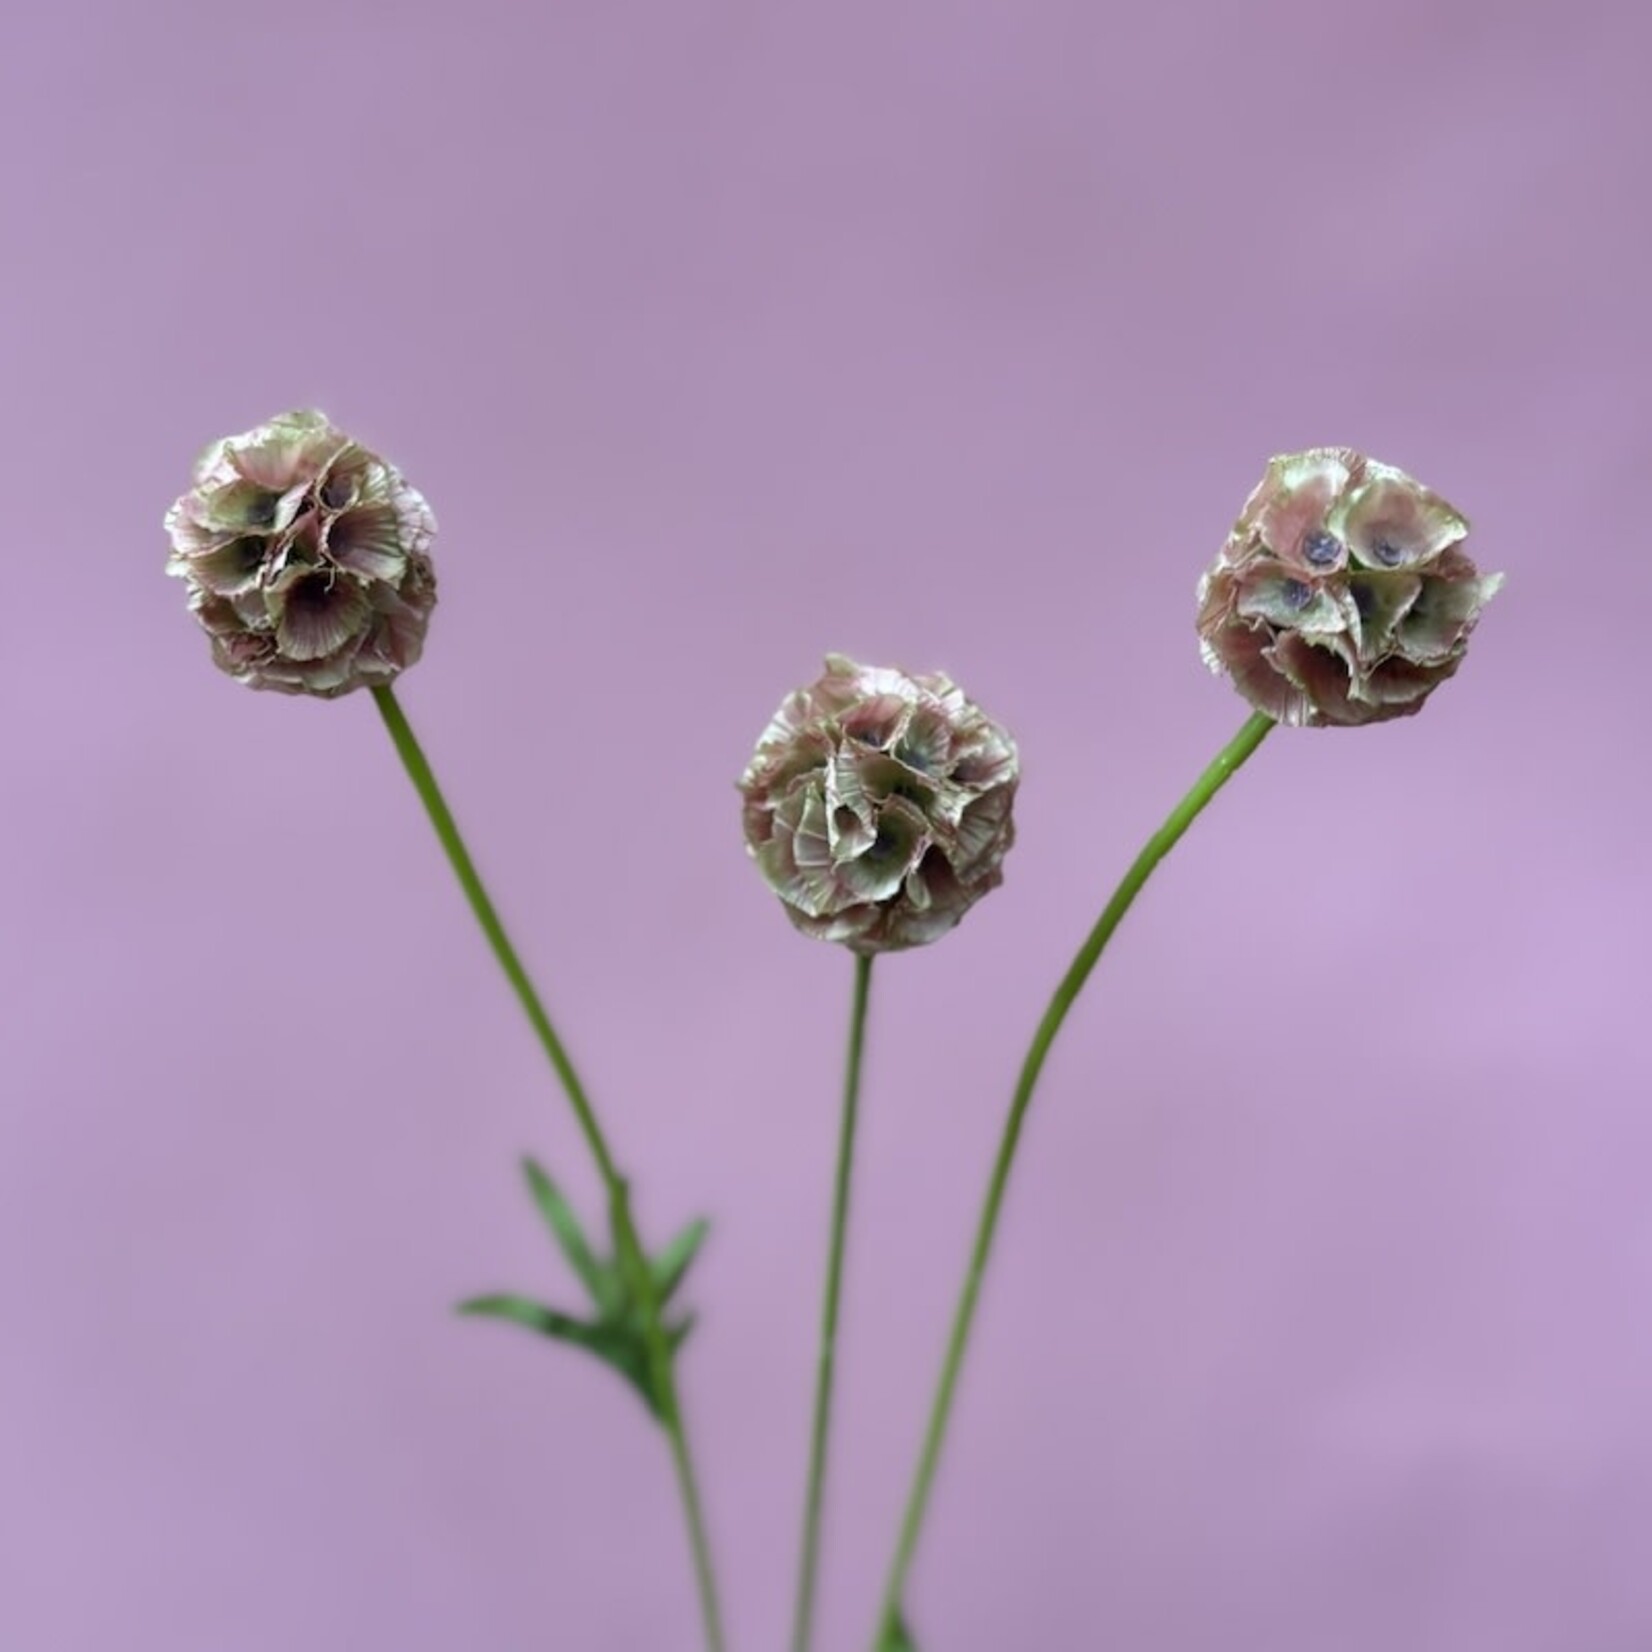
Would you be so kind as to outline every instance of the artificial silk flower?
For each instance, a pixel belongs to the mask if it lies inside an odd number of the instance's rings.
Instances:
[[[164,523],[172,545],[166,571],[187,582],[190,607],[210,637],[213,657],[222,670],[255,688],[333,698],[364,686],[384,686],[419,658],[437,587],[428,554],[436,524],[427,503],[394,466],[352,440],[316,410],[283,413],[253,430],[212,443],[196,462],[193,486],[170,507]]]
[[[944,675],[871,668],[834,653],[819,680],[787,697],[762,735],[740,784],[747,849],[794,924],[805,933],[867,955],[927,944],[953,928],[976,901],[1002,881],[1001,863],[1013,840],[1012,806],[1019,778],[1015,743]]]
[[[1456,672],[1481,609],[1502,584],[1502,574],[1481,575],[1462,547],[1470,525],[1451,505],[1405,473],[1346,448],[1319,448],[1273,458],[1199,589],[1198,629],[1203,657],[1214,672],[1227,674],[1250,704],[1283,724],[1310,726],[1352,726],[1415,714],[1436,687]]]

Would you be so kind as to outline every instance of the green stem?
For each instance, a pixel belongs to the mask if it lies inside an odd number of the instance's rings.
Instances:
[[[655,1388],[660,1398],[662,1424],[667,1434],[689,1537],[700,1602],[704,1632],[709,1652],[723,1652],[725,1641],[714,1568],[703,1507],[676,1384],[675,1361],[664,1332],[659,1305],[644,1252],[633,1223],[627,1185],[622,1179],[612,1191],[613,1221],[620,1252],[632,1274],[632,1285],[645,1311],[645,1344]]]
[[[1007,1182],[1027,1112],[1046,1057],[1066,1017],[1119,924],[1155,868],[1274,726],[1273,719],[1255,712],[1215,758],[1142,849],[1119,884],[1059,984],[1033,1036],[1020,1071],[978,1225],[941,1372],[882,1603],[878,1645],[892,1635],[932,1487]]]
[[[857,955],[843,1089],[843,1096],[809,1458],[799,1578],[792,1639],[793,1652],[807,1652],[811,1642],[839,1310],[842,1269],[872,960],[871,955]]]
[[[669,1437],[689,1531],[709,1652],[723,1652],[724,1642],[718,1599],[706,1538],[703,1510],[683,1426],[672,1361],[646,1259],[630,1215],[629,1193],[577,1073],[475,867],[429,763],[390,686],[373,688],[374,701],[478,924],[564,1088],[608,1194],[622,1264],[630,1271],[644,1309],[644,1334],[654,1378],[661,1397],[662,1422]]]

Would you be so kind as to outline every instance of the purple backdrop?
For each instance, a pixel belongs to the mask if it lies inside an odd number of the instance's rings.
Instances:
[[[159,519],[206,439],[312,402],[400,462],[437,508],[442,605],[404,697],[612,1125],[652,1233],[711,1212],[685,1380],[740,1649],[781,1645],[791,1586],[849,959],[795,936],[744,860],[732,783],[775,702],[832,648],[954,673],[1022,742],[1021,832],[1004,887],[943,945],[878,970],[847,1306],[821,1645],[862,1647],[1009,1081],[1038,1009],[1124,860],[1244,713],[1195,656],[1191,588],[1271,451],[1346,441],[1415,471],[1472,515],[1481,565],[1509,571],[1463,672],[1416,721],[1355,733],[1277,735],[1159,875],[1059,1045],[1033,1116],[911,1599],[925,1651],[1638,1652],[1652,1643],[1652,1063],[1647,1044],[1647,343],[1647,15],[1629,4],[941,5],[125,5],[19,8],[0,53],[6,280],[0,384],[10,595],[0,612],[6,827],[0,938],[0,1645],[18,1652],[693,1651],[693,1592],[665,1454],[632,1397],[593,1363],[447,1310],[480,1287],[569,1289],[516,1182],[515,1155],[533,1149],[595,1210],[576,1131],[483,950],[365,696],[326,706],[249,693],[216,674],[163,564]]]

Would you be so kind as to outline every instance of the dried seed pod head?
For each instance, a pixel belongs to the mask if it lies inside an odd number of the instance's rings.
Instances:
[[[392,465],[356,443],[316,411],[295,411],[211,445],[196,462],[194,484],[169,510],[164,523],[172,545],[167,572],[186,581],[190,607],[211,639],[214,659],[224,671],[255,688],[333,698],[360,687],[386,684],[419,657],[437,591],[429,553],[436,523],[425,500]]]
[[[798,929],[867,955],[927,944],[954,927],[978,899],[1002,881],[1001,863],[1013,840],[1012,804],[1018,781],[1018,756],[1012,739],[945,676],[866,667],[842,655],[829,655],[823,677],[787,698],[763,734],[740,783],[747,848]]]
[[[1415,714],[1436,686],[1455,673],[1482,608],[1502,583],[1502,574],[1481,575],[1462,548],[1469,524],[1451,505],[1401,471],[1342,448],[1321,448],[1273,458],[1199,589],[1198,628],[1203,656],[1213,670],[1228,674],[1249,703],[1282,723],[1309,726],[1351,726]]]

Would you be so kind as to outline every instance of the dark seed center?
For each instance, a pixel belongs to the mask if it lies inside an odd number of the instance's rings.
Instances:
[[[1292,578],[1287,578],[1282,582],[1280,593],[1285,603],[1294,611],[1299,611],[1306,607],[1312,599],[1313,594],[1309,585],[1302,581]]]
[[[308,613],[318,614],[326,610],[333,598],[334,582],[326,576],[316,576],[303,579],[296,583],[288,599],[289,605]]]
[[[1303,555],[1310,565],[1317,567],[1329,567],[1337,561],[1341,551],[1341,545],[1334,535],[1324,529],[1316,529],[1305,537],[1303,544]]]
[[[1399,565],[1404,558],[1404,552],[1402,548],[1387,537],[1379,537],[1373,541],[1371,548],[1374,558],[1384,566],[1391,567]]]
[[[873,842],[866,851],[867,858],[875,864],[883,864],[895,857],[901,846],[900,835],[881,825]]]
[[[248,502],[245,512],[247,524],[255,528],[267,528],[274,524],[278,503],[277,496],[267,493],[261,493]]]
[[[335,474],[329,477],[323,486],[320,493],[321,501],[327,508],[337,510],[349,503],[353,492],[353,488],[349,478]]]

